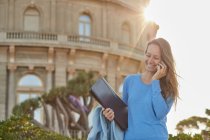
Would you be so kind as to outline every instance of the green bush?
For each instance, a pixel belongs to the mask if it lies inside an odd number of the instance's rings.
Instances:
[[[40,128],[32,123],[31,122],[31,118],[27,116],[17,117],[18,116],[13,116],[8,119],[8,120],[0,122],[0,140],[73,140],[69,138],[61,135],[57,133],[51,131],[47,131],[43,129]]]

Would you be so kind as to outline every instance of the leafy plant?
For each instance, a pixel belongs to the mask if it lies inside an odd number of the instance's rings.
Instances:
[[[32,123],[32,119],[31,117],[27,115],[24,116],[13,116],[6,120],[0,122],[0,140],[71,140],[70,138],[66,137],[52,131],[48,131],[41,128],[40,128]]]

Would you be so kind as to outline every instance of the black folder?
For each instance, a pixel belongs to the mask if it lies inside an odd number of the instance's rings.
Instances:
[[[110,108],[114,111],[115,115],[114,121],[115,119],[115,121],[122,130],[126,130],[128,126],[128,117],[127,106],[116,93],[105,79],[102,77],[103,78],[99,78],[91,87],[90,92],[97,101],[105,108]]]

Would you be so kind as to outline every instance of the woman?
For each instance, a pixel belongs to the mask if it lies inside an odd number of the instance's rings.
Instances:
[[[144,60],[145,66],[145,70],[142,74],[138,74],[130,75],[126,77],[123,85],[123,100],[128,106],[128,129],[125,131],[124,140],[168,140],[168,134],[166,124],[166,116],[170,110],[172,106],[172,104],[177,102],[178,94],[178,85],[174,63],[173,55],[172,54],[170,44],[166,40],[162,38],[158,38],[153,40],[149,42],[145,52],[145,56]],[[106,108],[103,113],[106,118],[111,121],[114,119],[114,112],[110,108]]]

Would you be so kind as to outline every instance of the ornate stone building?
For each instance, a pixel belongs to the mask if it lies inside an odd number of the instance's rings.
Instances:
[[[58,0],[0,0],[0,90],[0,120],[8,118],[14,105],[28,98],[39,96],[41,94],[48,91],[53,87],[66,85],[67,80],[72,78],[77,72],[82,70],[89,71],[93,71],[99,75],[106,76],[111,84],[117,91],[123,79],[127,74],[142,72],[142,59],[146,42],[155,37],[158,26],[153,23],[145,21],[143,15],[143,9],[148,4],[149,0]]]

